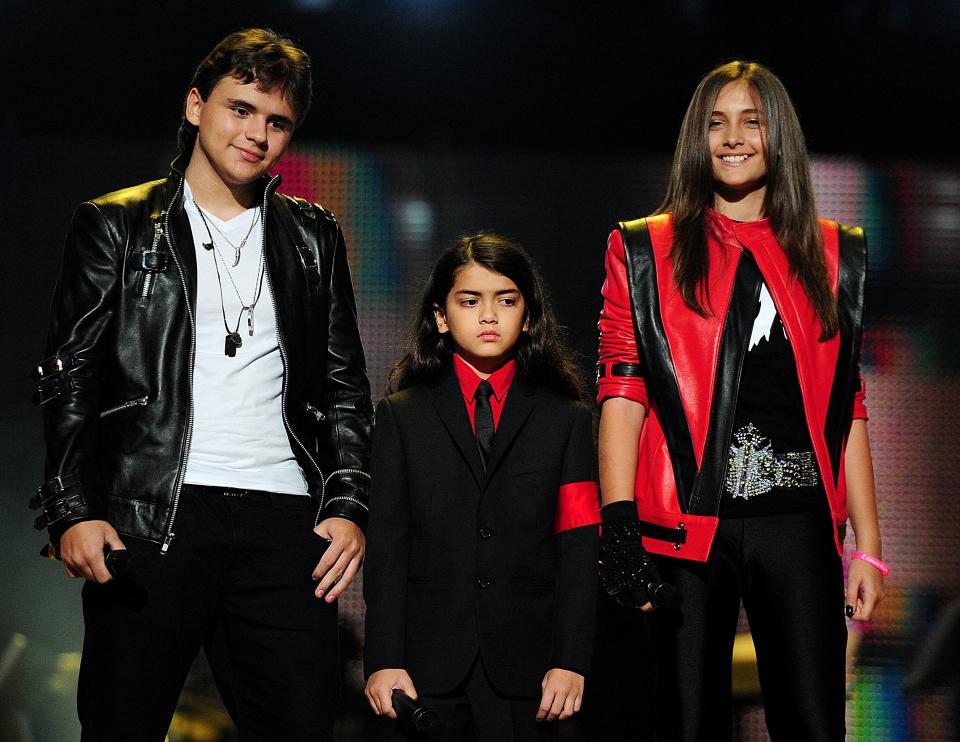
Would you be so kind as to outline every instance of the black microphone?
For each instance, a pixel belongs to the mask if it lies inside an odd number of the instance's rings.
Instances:
[[[436,712],[423,706],[399,689],[393,689],[392,694],[392,704],[399,721],[413,729],[417,733],[430,740],[441,740],[446,730],[445,724]]]
[[[125,549],[110,550],[110,546],[105,546],[104,550],[105,554],[105,564],[107,569],[113,578],[117,578],[131,575],[135,567],[135,559],[133,554],[129,550]]]
[[[650,601],[656,608],[675,610],[679,610],[682,605],[682,594],[677,588],[670,584],[665,582],[656,583],[650,582],[647,586],[648,593]]]

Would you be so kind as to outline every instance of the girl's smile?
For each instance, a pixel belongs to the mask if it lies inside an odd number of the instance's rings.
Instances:
[[[715,185],[715,206],[722,212],[738,220],[749,221],[760,218],[766,189],[767,168],[764,153],[765,127],[753,89],[747,83],[737,81],[726,84],[719,93],[710,116],[708,128],[708,139]]]

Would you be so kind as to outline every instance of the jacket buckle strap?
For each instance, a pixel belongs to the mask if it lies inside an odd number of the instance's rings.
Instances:
[[[42,406],[55,399],[65,393],[70,391],[73,387],[71,379],[69,375],[63,371],[42,380],[35,393],[33,394],[31,399],[34,405],[38,406]]]
[[[601,363],[597,365],[597,380],[606,377],[639,377],[643,376],[642,366],[640,364],[620,363],[607,364]]]
[[[317,258],[313,251],[306,246],[297,245],[296,247],[304,272],[307,283],[308,295],[315,296],[320,294],[320,285],[321,277]]]
[[[41,361],[33,368],[32,377],[40,382],[36,391],[32,396],[32,402],[36,405],[41,406],[73,388],[68,372],[76,366],[76,362],[72,353],[65,356],[53,355]]]
[[[60,496],[64,492],[80,485],[81,480],[78,472],[72,472],[69,474],[55,477],[42,484],[37,488],[37,492],[30,502],[30,509],[36,510],[42,507],[46,507],[48,503]]]
[[[75,471],[69,474],[52,478],[38,487],[37,494],[30,500],[30,508],[34,510],[42,508],[43,512],[35,519],[34,525],[37,530],[41,530],[62,520],[70,515],[73,511],[86,505],[80,486],[81,480],[79,473]]]
[[[302,216],[310,220],[316,220],[316,214],[312,204],[304,199],[297,198],[296,202]]]
[[[72,354],[65,357],[54,355],[40,361],[35,367],[32,373],[32,377],[36,380],[41,381],[71,369],[76,365]]]
[[[313,251],[304,246],[297,245],[296,248],[302,264],[308,283],[312,286],[319,284],[320,280],[320,273],[317,259]]]
[[[641,532],[644,537],[664,541],[673,542],[675,550],[679,551],[686,542],[688,533],[683,522],[678,523],[677,528],[671,528],[647,521],[641,521]]]
[[[42,530],[59,522],[68,517],[74,511],[85,506],[86,502],[81,491],[77,491],[67,496],[59,498],[50,504],[45,505],[43,512],[34,520],[34,526],[36,530]]]
[[[160,251],[152,249],[140,252],[137,255],[140,270],[151,272],[162,272],[167,269],[168,255],[167,251]]]

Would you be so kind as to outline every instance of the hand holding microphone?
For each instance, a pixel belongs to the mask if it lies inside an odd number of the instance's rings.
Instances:
[[[128,576],[132,574],[135,568],[136,561],[134,556],[128,549],[117,549],[112,551],[108,545],[104,547],[104,563],[112,578],[116,579],[120,577]]]
[[[431,740],[441,740],[445,732],[445,725],[437,712],[428,709],[410,696],[417,694],[412,680],[404,668],[386,668],[373,672],[367,679],[365,694],[371,707],[376,714],[395,718],[400,725],[419,734],[423,738]]]
[[[395,688],[392,692],[392,703],[399,722],[412,729],[425,738],[431,740],[441,740],[446,730],[445,725],[438,714],[434,711],[425,707],[409,697],[405,692]]]

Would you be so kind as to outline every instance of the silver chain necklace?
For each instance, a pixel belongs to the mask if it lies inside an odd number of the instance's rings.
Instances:
[[[245,246],[253,230],[260,218],[262,210],[258,209],[251,220],[250,225],[247,232],[238,245],[234,244],[212,219],[210,223],[227,244],[234,250],[235,255],[232,267],[237,267],[241,257],[241,251]],[[200,212],[200,208],[194,198],[194,204]],[[207,223],[206,218],[204,220],[205,226]],[[209,234],[209,225],[207,229]],[[202,211],[201,216],[203,217]]]
[[[235,281],[214,240],[208,223],[201,209],[193,200],[211,242],[202,245],[214,254],[214,263],[217,275],[223,321],[226,333],[224,352],[228,357],[235,357],[238,348],[242,347],[242,339],[239,333],[239,327],[243,313],[247,312],[248,336],[254,336],[254,311],[262,292],[265,263],[265,250],[261,249],[260,259],[257,273],[253,300],[249,305],[245,303]],[[228,324],[226,318],[221,277],[219,267],[221,262],[234,289],[241,307],[233,331]],[[259,213],[262,220],[262,206]],[[247,236],[252,232],[252,226]]]

